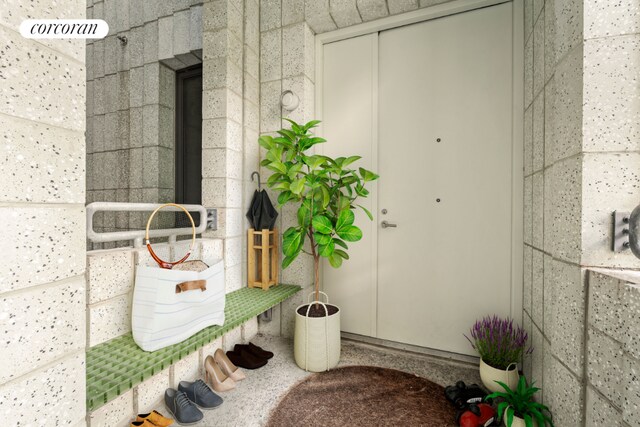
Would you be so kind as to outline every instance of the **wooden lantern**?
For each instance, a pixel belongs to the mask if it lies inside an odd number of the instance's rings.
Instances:
[[[277,229],[271,230],[266,229],[260,230],[255,230],[252,228],[248,230],[248,288],[261,288],[266,291],[272,286],[277,285],[279,269],[278,256],[278,236]]]

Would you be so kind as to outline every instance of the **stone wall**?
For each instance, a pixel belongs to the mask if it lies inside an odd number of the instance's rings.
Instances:
[[[526,376],[543,389],[542,398],[553,410],[556,425],[593,425],[585,417],[586,354],[587,267],[640,268],[640,261],[628,252],[617,254],[611,251],[611,213],[615,210],[630,210],[640,201],[640,164],[637,99],[640,94],[638,49],[638,23],[640,18],[637,2],[625,1],[617,4],[597,0],[531,1],[525,2],[525,235],[524,322],[535,348],[532,358],[525,360],[524,369]]]
[[[4,2],[0,11],[0,38],[2,42],[0,57],[0,139],[4,153],[0,158],[0,174],[3,180],[0,196],[0,219],[4,225],[3,238],[6,259],[0,271],[0,321],[3,337],[0,347],[4,367],[0,371],[0,410],[3,425],[29,425],[46,419],[49,425],[82,426],[85,418],[85,209],[85,136],[85,48],[83,40],[31,40],[23,38],[18,31],[21,21],[29,18],[58,19],[84,18],[84,1],[64,0],[53,2],[29,2],[9,0]]]

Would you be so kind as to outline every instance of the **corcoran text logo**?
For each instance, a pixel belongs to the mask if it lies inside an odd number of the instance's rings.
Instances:
[[[20,32],[23,37],[35,39],[62,39],[73,38],[96,39],[102,39],[108,34],[109,28],[108,24],[104,20],[94,19],[66,19],[62,20],[48,19],[30,19],[22,22],[20,26]]]

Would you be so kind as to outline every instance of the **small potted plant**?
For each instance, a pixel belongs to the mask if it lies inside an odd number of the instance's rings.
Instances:
[[[508,427],[545,427],[547,424],[554,427],[548,407],[534,401],[533,396],[540,389],[533,386],[535,384],[527,385],[526,379],[523,375],[519,380],[517,387],[513,389],[502,382],[497,383],[506,391],[502,392],[496,391],[485,398],[486,400],[493,399],[500,399],[497,409],[498,416],[502,418],[504,425]]]
[[[321,258],[325,258],[333,268],[339,268],[344,260],[348,260],[348,244],[362,239],[362,230],[354,224],[355,218],[354,209],[361,208],[371,220],[373,214],[356,202],[357,198],[365,198],[369,193],[365,187],[369,182],[377,179],[378,175],[361,167],[356,169],[352,165],[362,157],[356,156],[335,158],[309,153],[313,146],[326,141],[322,138],[314,136],[311,131],[320,121],[314,121],[301,125],[287,119],[291,124],[291,128],[278,131],[279,137],[261,136],[258,143],[267,151],[261,165],[273,172],[267,182],[270,188],[279,191],[278,200],[279,205],[292,204],[297,207],[297,222],[284,232],[282,248],[284,257],[281,266],[286,269],[302,252],[311,255],[314,261],[314,301],[296,308],[294,340],[294,355],[296,363],[303,369],[315,372],[329,370],[337,365],[340,355],[340,309],[336,306],[320,301],[320,294],[327,295],[319,291],[319,264]]]
[[[472,346],[480,355],[480,377],[485,387],[493,393],[501,390],[497,382],[500,381],[513,388],[517,387],[519,377],[517,369],[517,365],[523,354],[531,354],[531,347],[525,351],[528,335],[522,327],[514,324],[513,319],[503,319],[495,315],[485,317],[474,324],[470,331],[470,337],[464,335],[470,342]]]

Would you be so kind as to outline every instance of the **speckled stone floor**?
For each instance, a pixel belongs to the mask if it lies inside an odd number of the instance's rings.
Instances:
[[[280,398],[291,386],[310,374],[297,367],[293,358],[292,341],[284,338],[265,335],[259,335],[252,341],[260,346],[275,353],[274,358],[263,368],[253,371],[246,371],[247,379],[238,384],[237,388],[221,395],[225,400],[222,406],[214,410],[206,411],[204,420],[195,425],[205,427],[246,427],[261,426],[267,421],[270,412],[277,404]],[[480,382],[478,368],[468,363],[453,361],[430,356],[379,347],[352,341],[343,340],[340,366],[357,365],[377,366],[401,370],[421,376],[444,386],[462,380],[468,383]],[[157,409],[165,413],[163,406]]]

